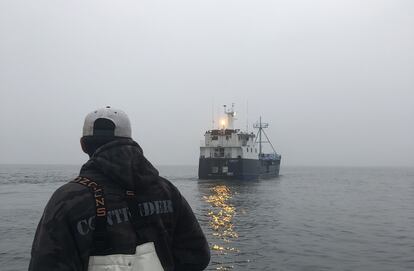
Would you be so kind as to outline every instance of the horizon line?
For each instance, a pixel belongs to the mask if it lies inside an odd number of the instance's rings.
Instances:
[[[282,163],[281,169],[284,167],[326,167],[349,168],[380,168],[378,167],[385,168],[414,168],[414,166],[408,165],[332,165],[310,164],[306,165],[302,164],[295,164],[283,165]],[[80,167],[84,164],[80,163],[78,164],[70,163],[0,163],[1,166],[78,166]],[[197,167],[199,164],[154,164],[155,167],[174,166],[180,167],[181,166],[186,166]]]

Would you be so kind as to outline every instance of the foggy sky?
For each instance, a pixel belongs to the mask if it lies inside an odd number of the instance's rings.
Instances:
[[[221,105],[235,103],[238,116],[237,126],[245,130],[247,102],[250,123],[261,117],[271,124],[267,132],[278,152],[282,154],[282,165],[405,166],[414,166],[414,2],[410,0],[288,0],[240,0],[112,1],[0,0],[0,163],[25,163],[82,164],[88,157],[80,151],[79,140],[85,115],[94,109],[108,105],[124,110],[130,117],[133,128],[133,138],[142,146],[147,157],[155,164],[198,164],[200,140],[212,124],[212,107],[222,112]]]

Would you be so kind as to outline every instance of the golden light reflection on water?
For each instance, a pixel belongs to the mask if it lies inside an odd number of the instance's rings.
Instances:
[[[208,213],[209,221],[209,225],[213,232],[213,236],[217,237],[217,240],[224,244],[213,243],[211,247],[212,250],[219,254],[224,254],[240,252],[239,250],[231,246],[231,241],[238,238],[238,234],[234,229],[233,219],[236,213],[236,208],[229,201],[232,197],[232,191],[225,185],[216,185],[210,189],[211,194],[207,196],[204,196],[204,200],[210,204],[212,208]],[[216,270],[228,270],[233,269],[233,266],[218,266]]]

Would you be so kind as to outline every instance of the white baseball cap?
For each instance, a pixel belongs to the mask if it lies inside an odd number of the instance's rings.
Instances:
[[[105,108],[101,108],[94,111],[88,114],[85,118],[83,129],[83,136],[90,136],[109,135],[119,137],[126,137],[131,138],[131,128],[130,121],[126,113],[121,110],[116,109],[106,106]],[[101,130],[103,123],[105,127]]]

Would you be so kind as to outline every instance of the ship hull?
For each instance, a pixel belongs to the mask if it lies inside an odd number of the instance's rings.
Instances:
[[[277,177],[279,174],[280,164],[280,160],[268,160],[233,158],[207,158],[201,157],[199,160],[199,167],[198,174],[200,179],[224,179],[247,180],[251,180]]]

